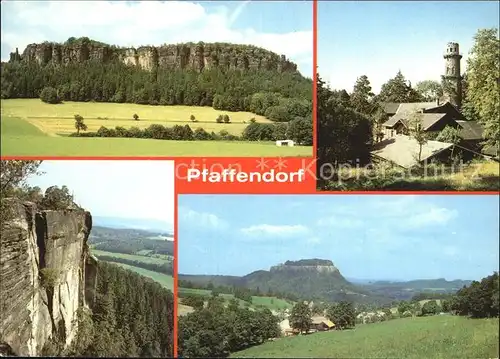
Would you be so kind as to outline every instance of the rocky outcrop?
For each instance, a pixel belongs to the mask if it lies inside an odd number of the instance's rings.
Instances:
[[[340,273],[338,269],[334,266],[333,262],[329,260],[313,259],[305,259],[297,261],[287,261],[283,264],[271,267],[270,272],[288,271],[303,272],[311,271],[321,273]]]
[[[13,202],[15,217],[2,231],[0,251],[0,295],[1,299],[0,336],[0,344],[20,356],[33,356],[41,354],[42,349],[48,340],[56,338],[66,347],[70,345],[77,332],[76,314],[78,309],[92,304],[96,280],[97,268],[95,260],[89,254],[87,241],[92,225],[92,218],[89,212],[81,210],[51,211],[38,211],[34,204]]]
[[[108,63],[114,61],[119,61],[128,65],[137,66],[143,69],[150,70],[156,67],[171,69],[188,69],[196,71],[218,67],[225,69],[239,69],[243,70],[256,69],[274,70],[280,72],[297,70],[297,66],[284,56],[253,46],[222,43],[189,43],[158,46],[145,46],[137,48],[119,48],[84,38],[70,40],[64,44],[51,43],[47,42],[40,44],[29,44],[21,55],[17,51],[10,54],[10,62],[23,61],[42,65],[53,64],[61,65],[73,63],[82,63],[86,61],[97,61],[103,63]]]

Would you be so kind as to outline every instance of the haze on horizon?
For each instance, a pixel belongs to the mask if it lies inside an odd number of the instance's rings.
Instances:
[[[363,196],[351,195],[254,195],[250,196],[230,195],[180,195],[178,202],[179,273],[243,276],[257,270],[268,270],[272,266],[290,260],[315,258],[331,260],[344,277],[354,279],[405,281],[420,279],[478,280],[498,270],[499,252],[498,197],[494,196],[382,195]]]
[[[196,2],[190,1],[137,1],[133,2],[117,1],[89,1],[85,2],[65,1],[53,1],[33,2],[3,1],[1,5],[1,61],[8,61],[10,52],[18,48],[21,53],[29,43],[56,42],[64,42],[70,37],[85,37],[112,45],[133,47],[191,42],[225,42],[254,45],[284,55],[297,64],[300,72],[305,76],[312,78],[312,3],[308,1],[285,2],[241,1]]]
[[[443,57],[448,42],[458,42],[463,56],[461,63],[461,72],[465,73],[468,55],[474,41],[473,37],[480,28],[499,28],[500,3],[495,1],[319,1],[318,9],[318,73],[335,90],[345,90],[351,94],[357,78],[365,74],[370,81],[374,94],[379,93],[381,86],[396,75],[399,69],[412,86],[421,81],[432,80],[440,82],[445,70],[445,63]]]
[[[38,176],[32,176],[27,181],[29,185],[40,187],[44,192],[48,187],[56,185],[60,187],[66,185],[74,197],[75,202],[86,210],[90,211],[93,217],[107,217],[107,220],[119,219],[126,224],[128,228],[162,230],[173,234],[174,222],[174,161],[106,160],[58,160],[56,161],[43,161],[39,169],[43,173]]]

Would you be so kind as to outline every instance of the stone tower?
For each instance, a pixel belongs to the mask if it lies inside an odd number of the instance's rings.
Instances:
[[[459,52],[459,43],[450,42],[447,45],[446,51],[444,55],[445,63],[445,74],[443,75],[444,95],[452,104],[459,108],[461,107],[462,97],[462,81],[460,63],[462,56]]]

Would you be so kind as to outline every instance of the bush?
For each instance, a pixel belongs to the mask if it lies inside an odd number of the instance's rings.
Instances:
[[[117,126],[116,128],[115,126],[116,136],[119,137],[127,137],[128,133],[127,129],[123,127],[119,126]]]
[[[230,123],[230,118],[226,113],[225,115],[224,113],[223,118],[224,123]]]
[[[193,139],[196,140],[202,140],[200,141],[207,140],[212,140],[213,138],[213,136],[205,130],[204,129],[200,127],[195,130],[193,134]]]
[[[51,104],[56,104],[61,103],[57,90],[51,87],[44,87],[40,93],[40,98],[43,102]]]
[[[216,122],[218,123],[222,123],[224,122],[223,117],[224,116],[220,115],[216,118]]]
[[[133,117],[134,120],[137,121],[139,120],[139,116],[136,114],[134,114]]]
[[[197,122],[197,121],[194,115],[192,113],[190,116],[190,120],[193,122]]]
[[[40,271],[40,275],[41,285],[45,288],[53,288],[58,284],[59,280],[59,272],[54,268],[42,268]]]
[[[127,130],[127,137],[134,138],[142,138],[143,136],[143,132],[140,128],[136,127],[131,127],[131,128]]]

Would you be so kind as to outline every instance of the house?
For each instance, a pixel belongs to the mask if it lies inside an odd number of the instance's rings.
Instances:
[[[406,169],[413,167],[420,163],[428,161],[432,158],[436,158],[445,161],[450,158],[450,155],[453,144],[436,141],[429,141],[421,147],[420,161],[419,158],[420,146],[416,140],[408,136],[403,135],[399,135],[392,138],[389,138],[375,144],[371,152],[372,160],[376,162],[384,161],[389,162]]]
[[[335,324],[331,321],[324,317],[320,316],[312,318],[312,322],[311,329],[317,331],[327,331],[335,328]]]
[[[443,130],[446,126],[450,126],[456,129],[460,127],[457,121],[464,121],[465,119],[461,113],[452,105],[448,102],[440,104],[439,102],[423,102],[419,103],[400,103],[397,108],[395,113],[382,125],[385,140],[401,134],[409,135],[410,129],[410,118],[413,113],[418,113],[422,123],[423,131],[430,133],[438,133]]]

